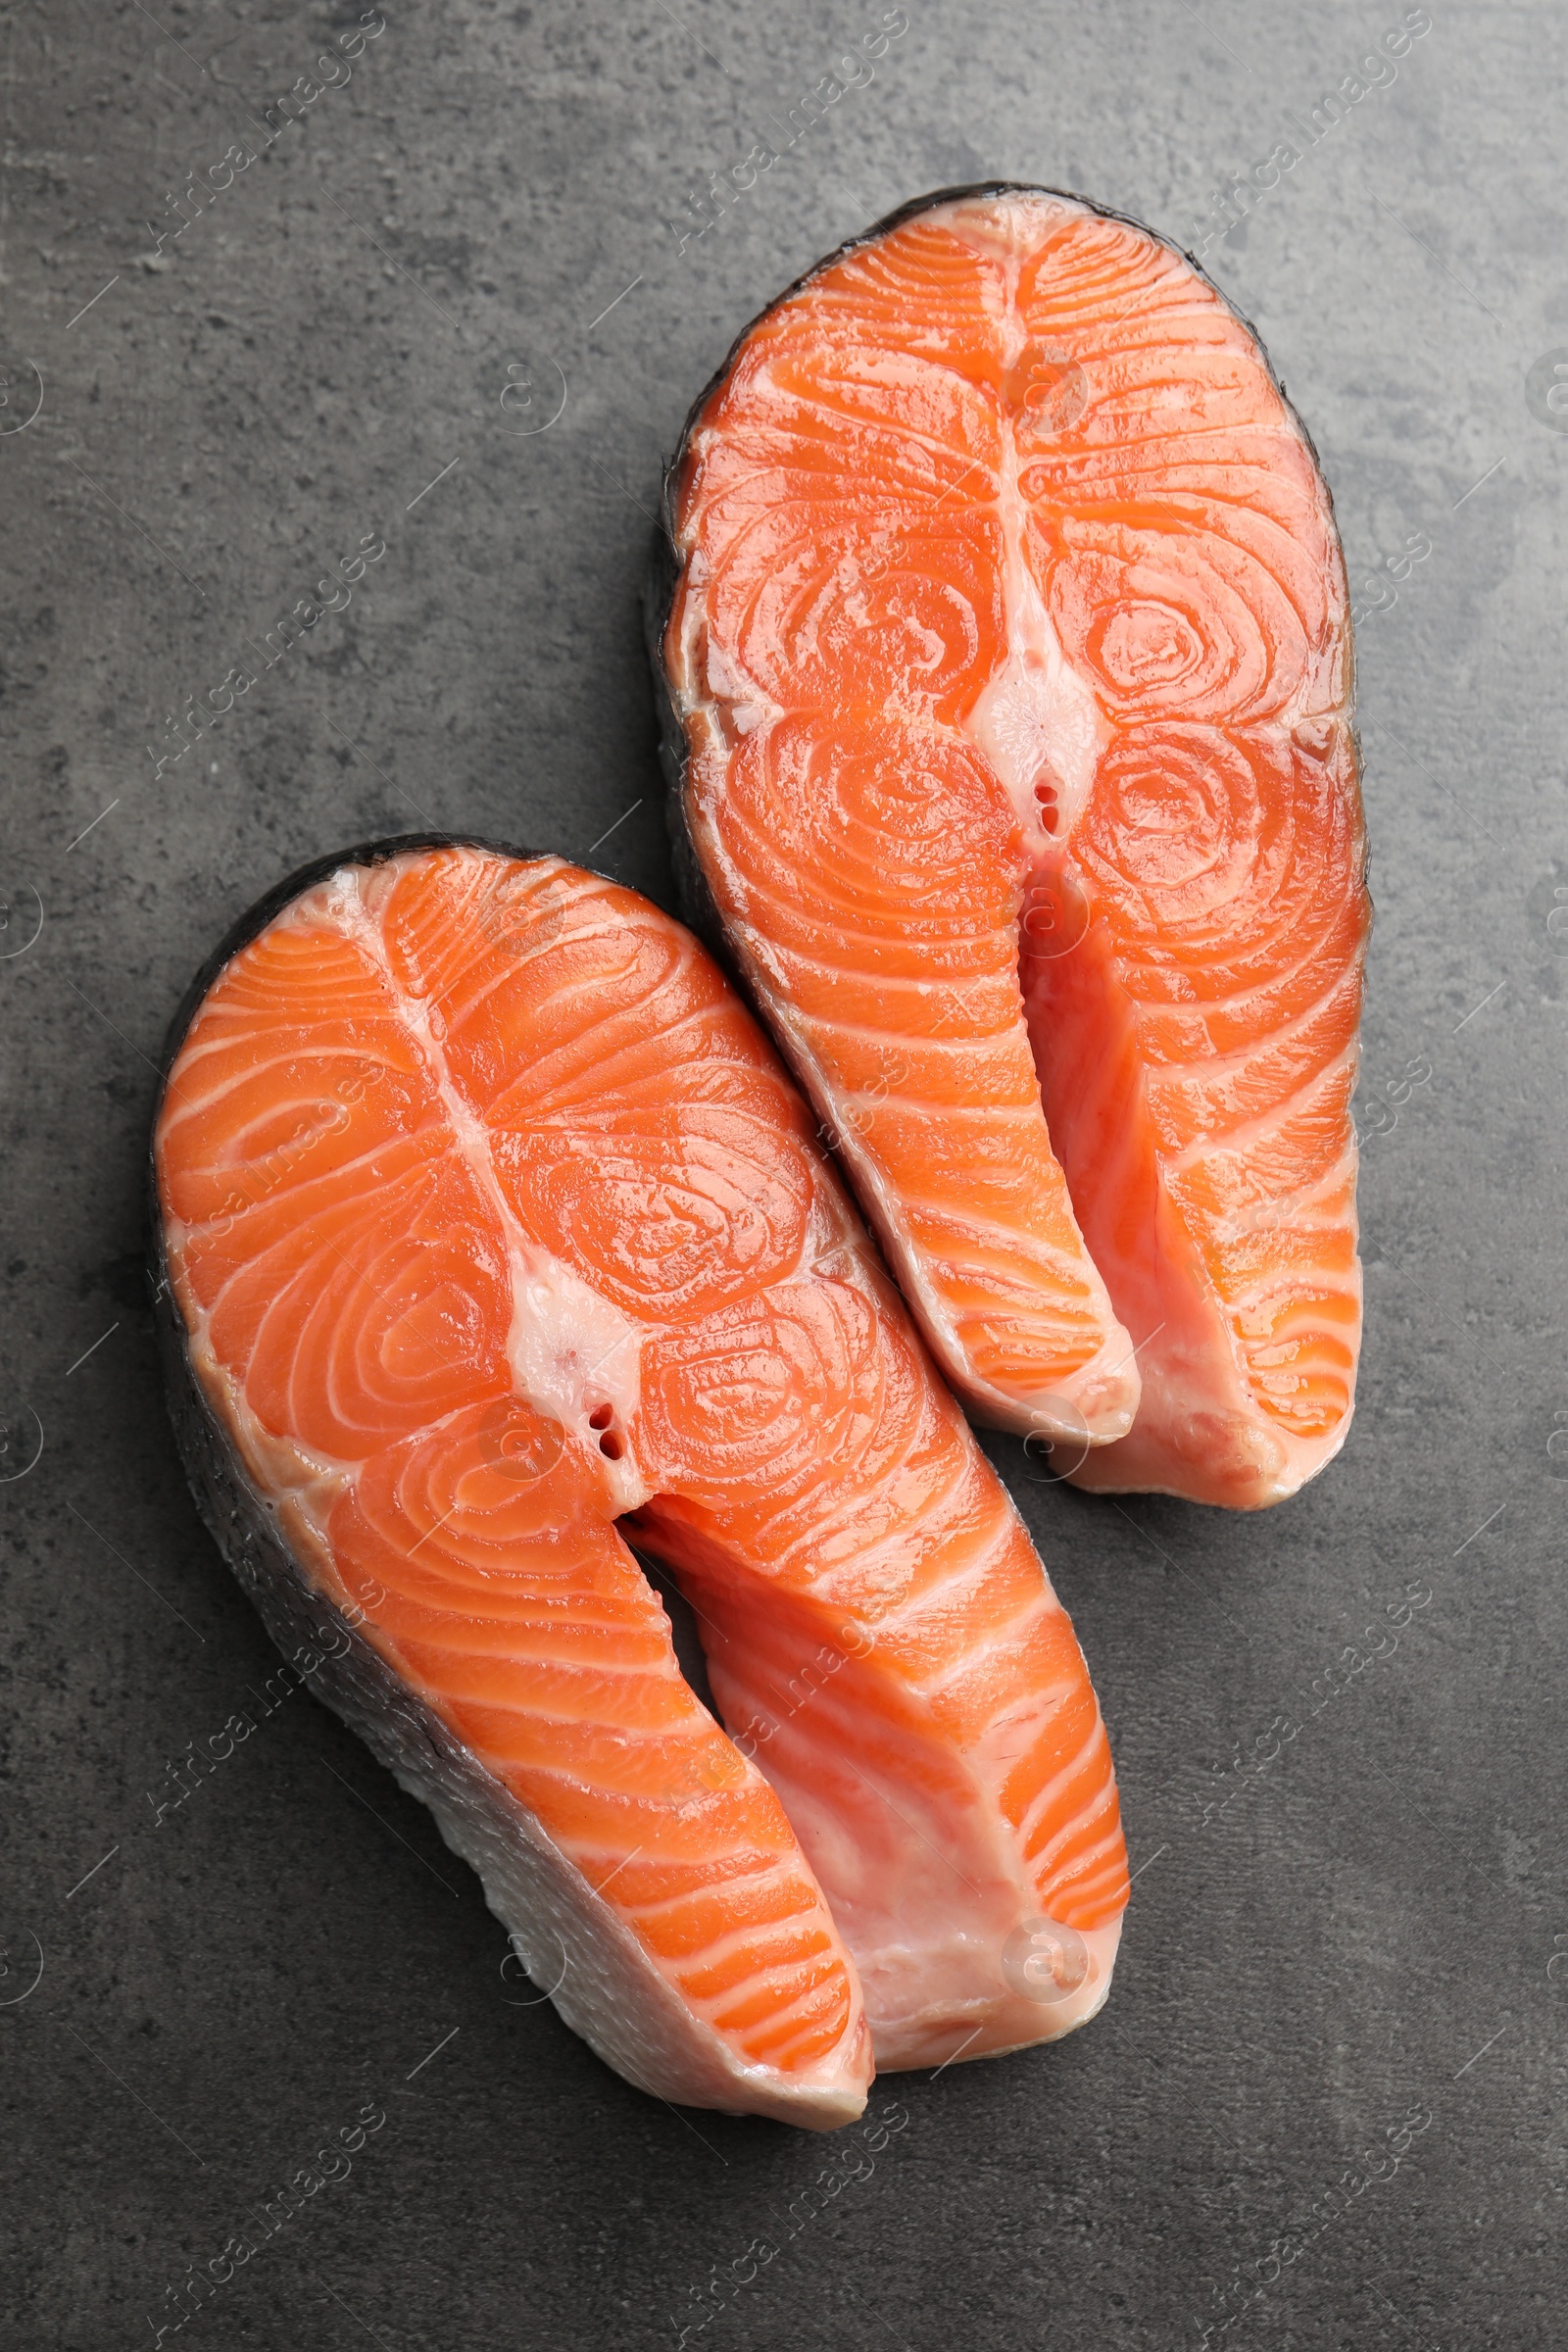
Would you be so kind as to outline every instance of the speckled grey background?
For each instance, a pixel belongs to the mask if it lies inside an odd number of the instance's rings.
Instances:
[[[0,560],[5,771],[4,1866],[0,1906],[5,2343],[91,2352],[157,2341],[298,2351],[669,2346],[1095,2348],[1561,2345],[1568,1934],[1562,1519],[1568,1487],[1562,1220],[1568,413],[1568,194],[1561,146],[1568,23],[1546,4],[1418,9],[1139,0],[1090,8],[909,0],[907,29],[701,235],[692,198],[787,128],[788,111],[885,21],[877,1],[748,8],[715,0],[404,6],[270,147],[262,118],[358,20],[355,7],[59,0],[0,11]],[[670,898],[636,601],[662,454],[738,326],[821,251],[915,191],[997,172],[1072,186],[1189,241],[1259,327],[1324,456],[1355,583],[1377,912],[1362,1095],[1368,1319],[1359,1414],[1344,1457],[1306,1494],[1260,1521],[1147,1498],[1120,1508],[1030,1483],[1017,1446],[994,1443],[1081,1630],[1115,1743],[1137,1885],[1112,2003],[1062,2047],[879,2086],[904,2120],[873,2157],[762,2124],[675,2115],[612,2078],[503,1966],[504,1935],[424,1816],[311,1698],[297,1693],[161,1822],[172,1757],[222,1727],[273,1661],[186,1498],[162,1407],[139,1272],[142,1154],[161,1033],[191,971],[245,904],[307,856],[428,818],[579,855]],[[352,2162],[238,2267],[222,2250],[364,2106],[384,2117]],[[268,632],[365,538],[387,549],[340,607],[241,694]],[[226,691],[235,705],[175,761],[168,714]],[[1230,172],[1250,175],[1226,235],[1212,198]]]

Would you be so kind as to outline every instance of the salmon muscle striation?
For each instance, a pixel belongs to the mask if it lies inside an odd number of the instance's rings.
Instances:
[[[1341,1447],[1351,1414],[1360,1327],[1351,1098],[1368,915],[1344,561],[1314,453],[1250,329],[1190,262],[1146,229],[1056,192],[1001,185],[927,198],[820,266],[749,328],[694,413],[666,487],[667,540],[652,607],[686,878],[819,1111],[938,1362],[976,1417],[1045,1438],[1078,1484],[1256,1508],[1292,1494]]]
[[[286,883],[219,954],[177,1034],[154,1130],[160,1290],[176,1429],[208,1524],[282,1645],[333,1632],[314,1684],[432,1812],[564,2019],[630,2081],[666,2099],[831,2129],[860,2112],[873,2065],[932,2065],[1053,2037],[1091,2017],[1106,1994],[1128,1885],[1109,1747],[1078,1644],[1018,1517],[927,1357],[770,1048],[726,979],[688,933],[636,894],[552,858],[421,836],[348,853]],[[722,1728],[680,1673],[668,1620],[630,1544],[666,1564],[696,1612]]]

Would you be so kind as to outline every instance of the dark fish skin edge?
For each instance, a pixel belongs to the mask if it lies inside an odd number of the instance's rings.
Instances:
[[[175,1443],[199,1514],[277,1647],[307,1686],[431,1814],[442,1840],[479,1876],[486,1904],[508,1929],[512,1949],[568,2028],[629,2083],[659,2097],[685,2095],[690,2080],[689,2021],[674,1992],[652,1983],[634,1940],[539,1824],[406,1683],[304,1571],[286,1543],[275,1505],[254,1485],[193,1371],[185,1326],[170,1282],[154,1157],[149,1151],[149,1258],[160,1355]],[[243,914],[201,967],[171,1024],[162,1063],[153,1133],[167,1092],[170,1072],[197,1007],[223,967],[296,899],[345,865],[373,866],[404,854],[466,847],[519,860],[545,855],[474,834],[430,831],[372,840],[310,861],[279,882]],[[719,2071],[702,2103],[734,2114],[760,2113],[815,2130],[835,2129],[848,2115],[823,2121],[757,2102],[771,2092],[761,2070]],[[320,1653],[309,1669],[299,1663],[310,1649]]]
[[[295,900],[347,864],[370,867],[404,854],[456,847],[473,848],[512,859],[533,859],[550,853],[500,843],[474,834],[432,831],[376,838],[307,861],[274,885],[238,917],[196,973],[179,1004],[167,1032],[159,1067],[160,1084],[153,1116],[154,1130],[161,1112],[169,1072],[201,1003],[222,968]],[[153,1201],[153,1223],[156,1231],[158,1216],[155,1187]]]
[[[998,179],[935,190],[907,201],[814,263],[740,330],[725,357],[689,409],[674,454],[664,468],[660,524],[645,580],[643,602],[645,637],[653,675],[660,733],[660,757],[667,787],[666,817],[682,916],[720,961],[755,1011],[757,1004],[724,935],[721,919],[688,833],[684,811],[688,750],[667,684],[662,648],[681,570],[674,544],[674,489],[703,413],[731,370],[745,345],[761,322],[829,268],[926,212],[963,200],[1010,194],[1057,196],[1135,230],[1180,256],[1247,331],[1313,463],[1333,515],[1333,498],[1310,431],[1291,401],[1254,325],[1186,249],[1130,215],[1065,189],[1034,183]],[[1355,683],[1353,641],[1347,617],[1348,710],[1358,788],[1362,764],[1359,735],[1354,723]]]
[[[283,1538],[273,1505],[256,1489],[237,1457],[191,1367],[186,1330],[170,1283],[155,1160],[149,1141],[148,1261],[167,1402],[183,1469],[202,1520],[280,1652],[291,1661],[330,1637],[334,1652],[301,1678],[355,1733],[402,1785],[430,1808],[446,1837],[433,1792],[461,1788],[477,1814],[494,1803],[494,1786],[474,1757],[398,1677],[333,1603],[305,1577]],[[381,838],[314,859],[285,877],[243,913],[200,968],[172,1019],[165,1045],[152,1127],[155,1136],[172,1066],[198,1007],[222,968],[293,901],[345,865],[374,866],[404,853],[466,846],[519,859],[542,855],[475,835],[429,832]],[[531,1973],[538,1956],[523,1954]],[[462,1857],[478,1868],[470,1851]]]
[[[377,839],[310,860],[273,886],[241,914],[198,970],[172,1017],[164,1045],[149,1138],[147,1164],[147,1264],[168,1403],[180,1456],[198,1509],[224,1557],[285,1654],[292,1654],[284,1633],[302,1637],[307,1629],[291,1609],[285,1623],[274,1623],[274,1611],[263,1602],[268,1581],[259,1571],[265,1557],[282,1589],[293,1589],[301,1605],[349,1634],[338,1612],[309,1587],[280,1541],[269,1506],[235,1461],[190,1365],[185,1328],[170,1284],[154,1147],[172,1068],[199,1006],[224,967],[295,900],[346,864],[372,866],[405,852],[464,846],[495,850],[511,858],[532,855],[469,836],[422,833]],[[360,1642],[362,1657],[386,1677],[385,1697],[398,1687],[366,1643]]]
[[[185,1333],[170,1281],[153,1146],[172,1068],[197,1010],[221,971],[293,902],[345,866],[372,867],[404,854],[465,847],[522,861],[548,854],[473,834],[431,831],[377,838],[308,861],[274,885],[238,917],[196,973],[170,1023],[159,1065],[159,1082],[149,1133],[146,1264],[168,1401],[183,1467],[200,1514],[222,1554],[287,1655],[289,1646],[258,1593],[267,1588],[256,1572],[257,1553],[264,1553],[275,1570],[285,1560],[301,1602],[320,1621],[327,1619],[348,1631],[338,1612],[302,1578],[278,1538],[269,1506],[239,1467],[190,1367]],[[382,1698],[394,1691],[405,1713],[416,1713],[438,1754],[443,1735],[434,1718],[416,1705],[372,1650],[360,1643]],[[706,1666],[692,1659],[685,1669],[706,1701]],[[666,1608],[671,1604],[666,1573],[655,1563]],[[290,1616],[288,1630],[303,1637],[310,1627]]]
[[[269,890],[237,919],[192,980],[171,1023],[163,1051],[148,1152],[148,1266],[167,1400],[181,1462],[200,1515],[228,1565],[285,1657],[296,1658],[303,1646],[328,1632],[338,1637],[337,1654],[306,1683],[355,1729],[390,1770],[406,1769],[404,1752],[371,1736],[382,1710],[398,1718],[451,1767],[461,1769],[462,1749],[353,1629],[331,1601],[307,1582],[280,1536],[273,1511],[240,1466],[190,1366],[186,1332],[170,1282],[153,1147],[173,1062],[201,1003],[223,968],[296,899],[345,865],[373,866],[406,852],[469,846],[516,858],[539,855],[473,836],[431,832],[381,838],[310,860]]]
[[[599,2030],[611,1994],[628,1998],[624,1964],[614,1950],[595,1951],[595,1928],[547,1901],[553,1883],[572,1870],[541,1830],[466,1747],[400,1678],[332,1602],[307,1580],[283,1539],[274,1509],[250,1482],[190,1369],[184,1326],[166,1279],[156,1306],[170,1411],[181,1459],[202,1519],[273,1642],[314,1695],[334,1712],[404,1789],[428,1808],[444,1843],[478,1875],[487,1906],[508,1928],[512,1950],[567,2026],[627,2082],[660,2097],[679,2084],[647,2080]],[[523,1925],[496,1894],[492,1878],[506,1889],[526,1877],[532,1895]],[[308,1646],[324,1652],[311,1668],[299,1664]],[[742,2095],[727,2112],[751,2112],[750,2101]]]
[[[349,1725],[406,1788],[411,1787],[409,1745],[426,1745],[432,1758],[454,1777],[463,1777],[472,1761],[326,1596],[307,1582],[280,1533],[273,1510],[244,1473],[195,1378],[189,1360],[186,1333],[165,1272],[155,1293],[155,1314],[168,1407],[183,1468],[201,1519],[282,1656],[295,1663],[305,1649],[332,1640],[333,1653],[311,1672],[295,1667],[308,1688]],[[403,1726],[403,1742],[390,1736],[392,1724]],[[160,1239],[154,1264],[165,1265]]]
[[[530,858],[542,854],[497,843],[478,836],[429,832],[378,838],[307,861],[270,889],[237,918],[193,977],[170,1023],[158,1066],[159,1081],[150,1123],[147,1167],[147,1264],[160,1321],[171,1299],[153,1142],[162,1113],[172,1068],[198,1009],[221,970],[295,900],[346,865],[373,866],[405,853],[468,846],[512,858]]]

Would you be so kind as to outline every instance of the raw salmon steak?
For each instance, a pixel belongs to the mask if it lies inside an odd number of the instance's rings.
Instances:
[[[666,2099],[832,2129],[860,2112],[873,2065],[919,2066],[1051,2038],[1089,2018],[1106,1995],[1128,1884],[1109,1747],[1078,1643],[1016,1513],[926,1356],[776,1057],[729,983],[688,933],[637,895],[555,859],[423,837],[357,849],[291,878],[226,941],[176,1023],[153,1147],[160,1289],[176,1431],[208,1524],[282,1647],[311,1646],[313,1684],[432,1812],[564,2019],[630,2081]],[[626,1538],[666,1565],[696,1613],[720,1724],[680,1670],[668,1618]]]
[[[1351,1414],[1360,1327],[1351,1098],[1368,915],[1344,560],[1312,448],[1251,331],[1191,262],[1141,226],[1053,191],[999,185],[926,198],[819,266],[748,329],[694,411],[665,487],[666,541],[650,605],[689,911],[726,948],[836,1145],[934,1356],[977,1418],[1043,1436],[1077,1484],[1256,1507],[1292,1494],[1340,1448]]]

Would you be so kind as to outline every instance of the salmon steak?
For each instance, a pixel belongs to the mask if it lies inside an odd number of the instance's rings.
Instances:
[[[1248,1509],[1291,1495],[1342,1446],[1351,1412],[1361,1326],[1351,1099],[1369,915],[1344,558],[1313,448],[1249,325],[1188,259],[1141,225],[1053,190],[998,184],[924,198],[816,267],[746,330],[694,411],[670,472],[649,613],[687,912],[728,957],[812,1102],[937,1362],[975,1417],[1045,1440],[1058,1474],[1108,1492],[1147,1489]]]
[[[152,1143],[157,1291],[173,1422],[199,1507],[274,1638],[472,1865],[522,1964],[577,2034],[632,2082],[664,2099],[831,2130],[860,2113],[871,2075],[1052,2039],[1092,2017],[1107,1993],[1128,1885],[1109,1746],[1078,1642],[1015,1510],[928,1357],[772,1049],[723,973],[688,932],[637,894],[564,863],[441,836],[351,850],[293,876],[242,921],[199,978],[173,1027]],[[636,1552],[662,1566],[696,1615],[713,1709],[680,1668],[669,1618]]]

